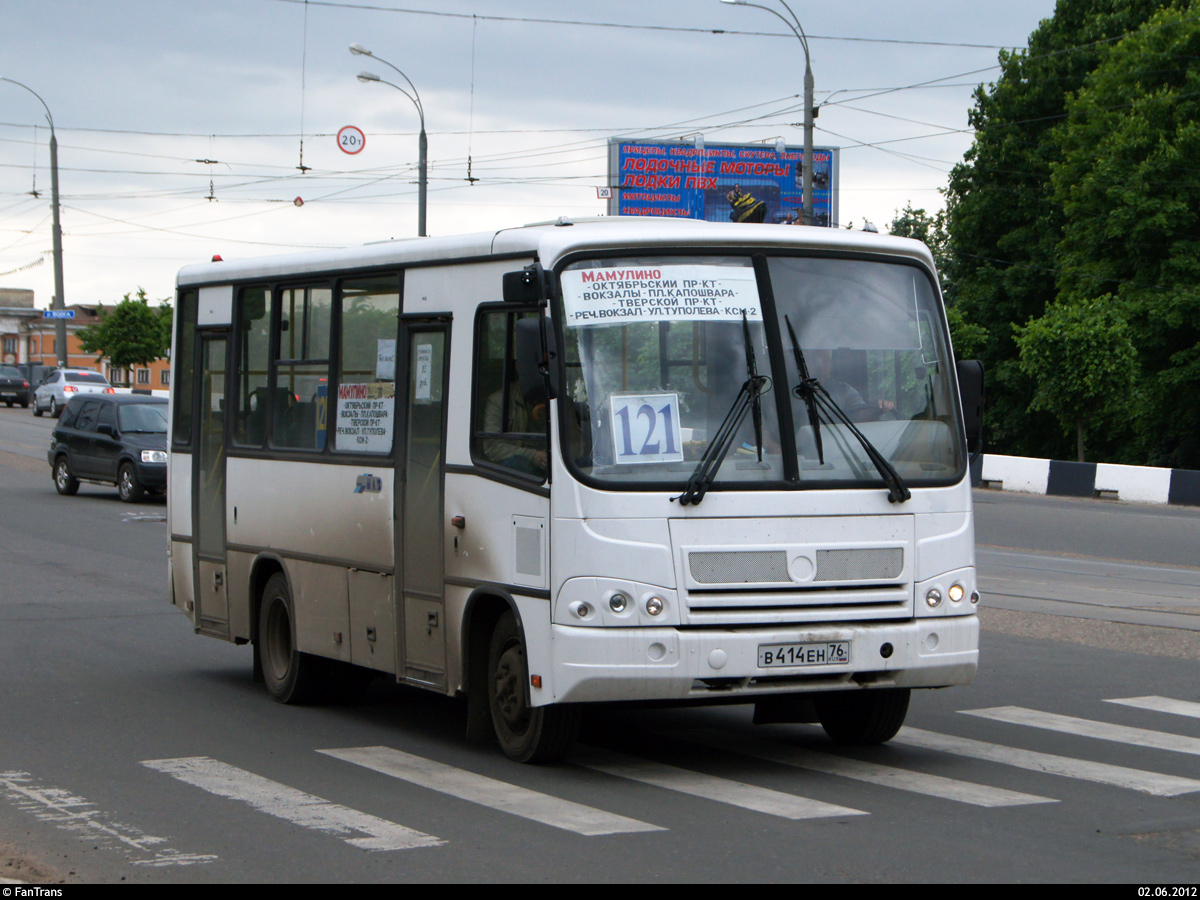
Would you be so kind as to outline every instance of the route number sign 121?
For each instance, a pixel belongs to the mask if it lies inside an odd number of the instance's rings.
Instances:
[[[610,405],[614,446],[614,460],[617,465],[649,463],[683,462],[683,453],[679,415],[679,401],[677,393],[658,393],[654,394],[614,394],[610,396]]]
[[[351,155],[356,154],[362,151],[365,145],[365,137],[363,132],[358,128],[354,126],[345,126],[338,131],[337,138],[338,146],[344,152]]]

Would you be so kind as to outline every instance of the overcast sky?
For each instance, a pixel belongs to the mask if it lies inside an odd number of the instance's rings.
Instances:
[[[802,145],[803,48],[773,15],[712,0],[369,0],[359,4],[294,0],[51,0],[38,4],[6,3],[0,73],[40,93],[54,117],[58,140],[67,303],[113,302],[142,286],[154,300],[172,296],[177,269],[219,253],[227,259],[416,235],[417,114],[413,103],[391,87],[356,80],[363,69],[399,79],[385,66],[347,50],[355,41],[404,71],[420,91],[430,140],[429,232],[437,236],[605,211],[595,189],[607,183],[607,142],[610,137],[675,138],[700,132],[708,142],[772,140]],[[841,147],[841,223],[872,221],[883,229],[905,202],[934,211],[949,170],[971,143],[967,119],[973,86],[995,79],[998,47],[1022,47],[1039,21],[1053,13],[1054,0],[977,4],[958,0],[852,1],[816,4],[793,1],[808,36],[820,113],[815,143]],[[48,131],[39,101],[19,87],[0,81],[0,287],[32,288],[39,307],[48,307],[53,292]],[[363,129],[367,145],[357,156],[341,153],[334,136],[346,124]]]

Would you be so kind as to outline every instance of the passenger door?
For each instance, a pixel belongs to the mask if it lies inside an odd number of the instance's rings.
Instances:
[[[395,483],[396,553],[398,677],[444,688],[446,684],[446,625],[444,607],[444,480],[449,323],[444,319],[401,319],[400,336],[406,382],[400,416]]]
[[[225,518],[225,479],[226,469],[225,440],[227,335],[223,332],[198,333],[200,378],[198,415],[199,447],[194,456],[194,509],[195,625],[200,632],[228,637],[228,611],[226,581]]]

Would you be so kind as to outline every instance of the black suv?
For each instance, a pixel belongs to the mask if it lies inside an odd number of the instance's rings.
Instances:
[[[166,442],[168,401],[164,398],[134,394],[81,394],[70,398],[52,434],[48,458],[57,492],[64,495],[75,495],[81,481],[115,484],[123,502],[137,502],[147,493],[164,493],[167,487]]]

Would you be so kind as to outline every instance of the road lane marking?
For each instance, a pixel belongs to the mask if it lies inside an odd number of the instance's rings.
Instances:
[[[219,859],[216,855],[183,853],[166,845],[167,839],[146,834],[138,829],[112,820],[93,803],[66,790],[38,784],[30,773],[19,771],[0,771],[0,792],[19,807],[63,830],[77,834],[83,840],[107,847],[115,846],[136,857],[132,861],[135,865],[153,867],[202,864]]]
[[[218,796],[243,802],[258,810],[301,826],[339,837],[350,845],[372,851],[385,851],[434,846],[446,843],[441,839],[326,800],[207,757],[191,757],[142,761],[143,765]]]
[[[1173,699],[1159,696],[1144,696],[1131,698],[1111,699],[1105,700],[1105,702],[1149,710],[1174,714],[1196,718],[1200,718],[1200,703]]]
[[[1200,791],[1200,780],[1158,773],[1027,750],[960,737],[926,731],[911,727],[903,727],[891,743],[908,745],[1011,766],[1037,772],[1125,788],[1157,796],[1171,797]]]
[[[323,754],[362,766],[377,772],[477,804],[587,836],[667,830],[657,826],[542,793],[390,748],[378,746],[370,747],[319,750]]]
[[[938,798],[990,808],[1059,802],[1054,799],[949,778],[830,754],[789,745],[749,739],[742,739],[723,733],[706,731],[695,734],[694,740],[715,749],[749,756],[775,763]]]
[[[795,820],[841,816],[868,815],[863,811],[844,807],[647,760],[590,747],[580,749],[569,757],[570,762],[614,776],[759,812]]]
[[[1145,729],[1113,724],[1019,707],[1007,706],[976,710],[960,710],[964,713],[989,719],[1104,740],[1200,756],[1200,738],[1189,737]]]

